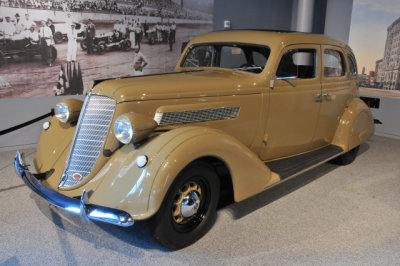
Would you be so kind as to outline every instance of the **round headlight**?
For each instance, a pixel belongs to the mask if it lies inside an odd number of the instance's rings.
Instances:
[[[130,143],[132,139],[133,135],[133,131],[132,126],[130,120],[127,116],[123,115],[122,115],[118,117],[114,123],[114,128],[113,126],[115,136],[121,143],[126,144]]]
[[[67,122],[70,115],[69,108],[68,110],[68,106],[65,102],[61,102],[56,105],[54,110],[56,118],[60,120],[61,122],[65,123]]]

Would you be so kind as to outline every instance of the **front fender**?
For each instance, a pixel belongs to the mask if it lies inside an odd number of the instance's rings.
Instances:
[[[332,144],[340,147],[346,152],[361,144],[369,138],[374,134],[374,124],[373,120],[372,115],[368,107],[362,100],[358,98],[353,98],[343,114],[341,118],[333,139]]]
[[[234,138],[218,130],[199,127],[182,127],[168,132],[156,137],[142,146],[136,149],[131,145],[126,145],[116,152],[95,178],[102,178],[101,183],[89,198],[90,203],[97,204],[123,210],[129,213],[134,219],[139,220],[149,218],[157,212],[172,182],[182,169],[195,160],[207,156],[218,158],[226,164],[231,174],[235,201],[240,201],[264,190],[264,188],[280,180],[277,176],[272,174],[268,167],[249,149]],[[138,155],[145,155],[149,158],[147,165],[143,168],[138,168],[135,161]]]

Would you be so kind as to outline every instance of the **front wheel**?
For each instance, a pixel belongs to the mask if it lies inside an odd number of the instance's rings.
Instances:
[[[214,223],[216,216],[216,212],[220,191],[220,187],[219,178],[212,165],[202,161],[196,161],[185,168],[178,176],[171,186],[159,210],[155,216],[151,218],[150,223],[151,229],[156,240],[166,247],[175,250],[183,248],[195,242],[207,233]]]
[[[358,153],[360,146],[357,146],[351,150],[337,157],[332,160],[332,163],[340,165],[347,165],[353,162],[355,159]]]

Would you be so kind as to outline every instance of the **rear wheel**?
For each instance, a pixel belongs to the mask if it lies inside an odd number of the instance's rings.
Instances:
[[[4,55],[2,51],[0,51],[0,66],[3,66],[5,63],[5,59]]]
[[[103,42],[101,42],[96,46],[96,50],[99,55],[103,55],[106,51],[106,44]]]
[[[178,176],[171,186],[157,214],[150,220],[150,225],[154,236],[163,246],[174,250],[183,248],[195,242],[208,232],[215,220],[216,216],[216,210],[218,202],[220,190],[219,178],[211,164],[201,161],[197,161],[186,167]]]
[[[155,42],[155,39],[153,35],[149,38],[149,42],[152,46]]]
[[[82,50],[86,51],[87,50],[87,46],[86,39],[84,39],[80,42],[80,46]]]
[[[63,34],[60,32],[55,32],[54,37],[54,39],[55,43],[59,43],[63,42]]]
[[[127,40],[124,41],[123,46],[124,51],[129,51],[131,48],[131,41],[127,39]]]
[[[333,163],[340,165],[347,165],[353,162],[355,159],[358,153],[360,146],[357,146],[351,150],[333,159],[332,162]]]

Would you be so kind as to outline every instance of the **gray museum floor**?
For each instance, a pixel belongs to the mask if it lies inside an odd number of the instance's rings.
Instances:
[[[353,164],[341,167],[327,163],[241,203],[231,204],[219,209],[217,221],[209,233],[195,244],[179,251],[168,251],[152,239],[144,223],[137,223],[131,229],[97,223],[83,224],[78,217],[61,212],[31,192],[15,174],[12,163],[14,152],[0,152],[0,265],[156,265],[176,265],[180,264],[197,265],[227,265],[348,264],[369,264],[389,265],[400,264],[400,140],[375,136],[361,146],[359,155]],[[25,150],[28,162],[33,160],[35,150]]]

